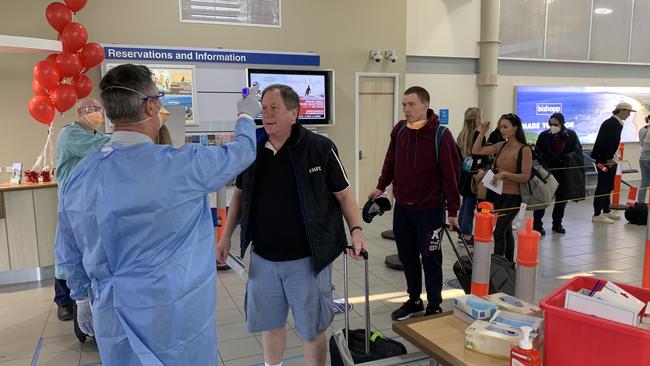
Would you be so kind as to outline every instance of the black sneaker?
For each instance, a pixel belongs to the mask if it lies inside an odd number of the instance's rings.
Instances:
[[[425,312],[425,316],[437,314],[439,314],[443,312],[441,308],[440,307],[434,308],[436,309],[427,306],[427,308]]]
[[[533,229],[534,231],[538,231],[541,235],[541,236],[545,236],[545,231],[543,227],[535,227],[534,225]]]
[[[404,303],[400,308],[394,311],[391,315],[392,320],[397,321],[405,320],[411,317],[421,315],[425,313],[424,308],[423,302],[419,299],[417,301],[410,299]]]

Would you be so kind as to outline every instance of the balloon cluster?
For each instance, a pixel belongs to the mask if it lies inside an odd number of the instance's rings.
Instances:
[[[31,116],[37,121],[47,125],[51,124],[55,115],[55,109],[62,113],[73,107],[77,100],[89,95],[93,87],[91,79],[85,75],[88,70],[102,62],[104,58],[104,50],[98,43],[87,43],[88,35],[86,28],[79,23],[73,21],[73,16],[86,5],[87,0],[64,0],[65,4],[58,2],[50,3],[47,7],[45,13],[48,22],[58,33],[58,38],[62,43],[64,49],[61,53],[50,54],[46,59],[36,63],[33,69],[32,89],[35,95],[28,101],[28,109]]]

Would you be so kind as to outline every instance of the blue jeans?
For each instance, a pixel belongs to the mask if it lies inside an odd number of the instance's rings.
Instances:
[[[646,194],[647,190],[650,185],[650,153],[643,152],[640,157],[639,162],[641,173],[641,186],[639,190],[637,202],[646,203]]]
[[[467,197],[463,197],[459,215],[459,223],[462,234],[466,236],[471,236],[473,233],[474,215],[476,211],[477,197],[475,196],[471,196]]]

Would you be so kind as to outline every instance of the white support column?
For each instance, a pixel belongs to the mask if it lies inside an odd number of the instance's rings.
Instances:
[[[479,42],[480,53],[479,64],[479,73],[477,81],[479,94],[478,103],[483,112],[484,119],[492,121],[494,126],[499,113],[496,109],[496,100],[498,81],[498,50],[499,42],[500,0],[481,0],[481,39]]]

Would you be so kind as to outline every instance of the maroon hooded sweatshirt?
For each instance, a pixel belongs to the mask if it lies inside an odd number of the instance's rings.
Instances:
[[[435,142],[437,129],[440,124],[437,116],[430,108],[427,112],[427,121],[424,126],[417,130],[406,127],[402,128],[406,122],[405,120],[398,122],[391,132],[391,139],[384,162],[381,175],[376,188],[383,191],[392,183],[395,198],[397,203],[406,208],[417,209],[428,209],[446,207],[449,217],[456,217],[460,204],[460,197],[458,186],[460,171],[460,160],[454,138],[449,130],[445,131],[441,139],[441,146],[439,147],[440,157],[436,158],[436,149]]]

